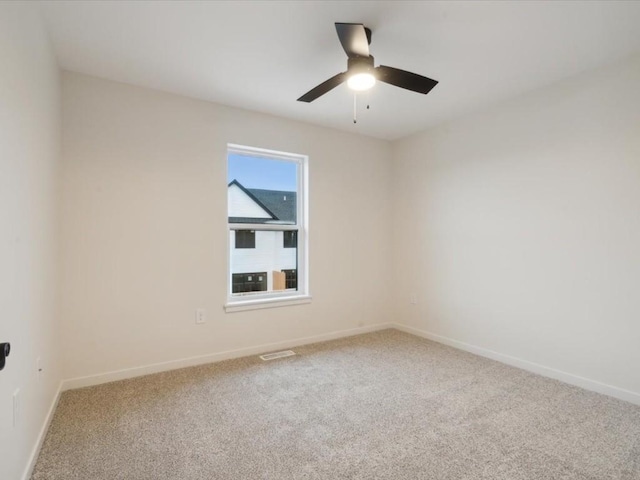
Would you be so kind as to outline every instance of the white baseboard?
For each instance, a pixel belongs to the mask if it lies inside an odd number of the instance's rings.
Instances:
[[[411,334],[488,358],[538,374],[589,390],[616,398],[635,404],[640,405],[640,394],[569,373],[515,357],[466,343],[409,326],[394,323],[393,327],[403,332]]]
[[[24,472],[22,476],[22,480],[29,480],[32,474],[42,446],[61,395],[63,383],[61,382],[58,387],[56,394],[55,394],[49,409],[39,433],[36,443],[33,448]]]
[[[297,346],[342,338],[396,327],[393,323],[386,323],[338,331],[317,335],[239,349],[169,361],[94,375],[63,380],[62,387],[63,391],[106,383],[151,374],[226,360],[265,353],[277,350],[292,348]]]

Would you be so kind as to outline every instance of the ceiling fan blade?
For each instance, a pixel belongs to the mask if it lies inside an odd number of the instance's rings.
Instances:
[[[309,103],[328,92],[342,83],[346,80],[346,72],[344,72],[336,75],[325,81],[314,88],[296,100]]]
[[[419,93],[426,94],[438,84],[438,81],[410,72],[386,66],[381,65],[374,69],[377,71],[377,78],[379,81]]]
[[[340,41],[344,50],[349,58],[358,57],[369,57],[369,43],[364,25],[360,24],[346,23],[335,23],[336,30]]]

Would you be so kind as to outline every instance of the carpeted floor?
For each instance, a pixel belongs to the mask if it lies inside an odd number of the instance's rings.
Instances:
[[[63,393],[34,472],[32,480],[112,480],[116,479],[191,480],[311,479],[476,480],[640,479],[640,407],[551,380],[393,330],[296,348],[297,356],[265,362],[253,357],[168,372]]]

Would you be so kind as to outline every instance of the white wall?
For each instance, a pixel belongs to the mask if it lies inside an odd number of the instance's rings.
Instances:
[[[38,442],[38,437],[56,394],[61,379],[58,359],[60,346],[55,317],[56,224],[58,163],[60,142],[60,96],[59,73],[35,5],[26,3],[0,2],[0,317],[0,342],[11,341],[12,351],[4,370],[0,371],[0,477],[9,480],[21,479]],[[13,426],[12,394],[20,388],[20,415],[17,426]],[[38,379],[36,357],[42,357],[43,375]]]
[[[394,144],[395,278],[395,299],[405,325],[640,394],[640,118],[640,56],[573,78]],[[409,305],[410,294],[417,295],[417,305]]]
[[[65,353],[64,378],[72,378],[271,343],[386,322],[389,318],[390,262],[375,261],[390,252],[390,145],[381,141],[72,73],[63,73],[63,161],[61,305]],[[309,155],[310,189],[310,285],[312,304],[225,314],[227,267],[227,212],[226,143],[232,143]],[[197,326],[193,320],[197,306],[207,309],[208,323]]]

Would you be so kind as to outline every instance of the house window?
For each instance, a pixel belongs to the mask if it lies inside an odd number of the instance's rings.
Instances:
[[[283,234],[283,248],[296,248],[297,246],[297,231],[284,231]]]
[[[232,289],[233,293],[243,293],[265,291],[267,290],[267,272],[260,272],[256,273],[233,274],[232,279]]]
[[[297,270],[295,269],[287,269],[282,271],[285,275],[285,281],[286,289],[296,289],[297,287]]]
[[[308,183],[307,168],[308,158],[303,155],[285,153],[235,145],[228,145],[227,164],[228,228],[229,232],[228,267],[228,296],[226,310],[231,311],[308,302],[310,298],[308,288],[308,244],[307,187]]]
[[[239,249],[242,248],[251,248],[251,249],[255,248],[255,230],[235,230],[235,248]]]

